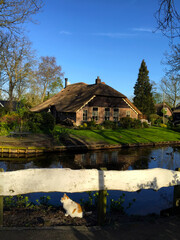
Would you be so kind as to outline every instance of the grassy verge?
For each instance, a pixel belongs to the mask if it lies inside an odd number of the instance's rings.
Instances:
[[[169,141],[180,141],[180,133],[173,130],[159,127],[149,127],[151,128],[135,129],[122,129],[112,130],[108,129],[100,130],[84,130],[66,129],[67,132],[70,137],[74,138],[78,138],[85,142],[90,144],[94,143],[99,144],[97,143],[116,144],[138,143],[160,142]],[[56,126],[56,132],[61,131],[62,127],[58,126]]]

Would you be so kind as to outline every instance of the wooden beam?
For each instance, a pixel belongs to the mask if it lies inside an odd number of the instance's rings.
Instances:
[[[102,171],[94,169],[90,170],[82,169],[83,170],[60,169],[32,169],[22,170],[7,172],[0,172],[0,196],[10,196],[29,193],[38,192],[83,192],[88,191],[111,190],[117,190],[133,192],[137,191],[141,189],[152,189],[157,190],[163,187],[167,187],[171,186],[180,185],[180,172],[164,169],[157,168],[153,169],[142,170],[112,171],[103,171],[103,181],[101,181],[101,177]]]
[[[0,227],[3,226],[3,198],[4,197],[0,196]],[[1,168],[0,169],[0,173],[3,172],[5,171]]]
[[[98,214],[97,219],[98,225],[103,225],[105,224],[106,216],[107,200],[107,190],[101,190],[99,191],[98,200]],[[99,179],[99,181],[103,182],[104,180],[104,171],[108,169],[105,168],[101,168],[102,171],[99,173],[101,173]]]

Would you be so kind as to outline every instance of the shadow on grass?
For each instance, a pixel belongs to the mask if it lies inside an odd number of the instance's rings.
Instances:
[[[114,144],[112,143],[113,141],[115,145],[116,143],[119,144],[125,145],[129,143],[139,143],[142,141],[137,140],[137,136],[135,137],[134,138],[132,134],[123,132],[123,135],[127,138],[125,139],[126,138],[120,139],[122,138],[116,139],[113,137],[107,136],[107,134],[103,131],[98,131],[100,132],[94,131],[92,130],[93,133],[97,134],[110,141],[112,142],[109,144]],[[142,137],[142,136],[140,136],[142,140],[142,138],[144,138],[143,139],[148,140],[148,139]],[[119,134],[121,133],[119,130]],[[151,142],[150,139],[149,142]],[[112,133],[113,135],[113,132]]]

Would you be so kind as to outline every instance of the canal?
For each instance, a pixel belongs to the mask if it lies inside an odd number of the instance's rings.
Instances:
[[[0,168],[2,168],[6,171],[10,171],[33,168],[60,168],[83,169],[95,169],[106,168],[109,170],[128,170],[158,168],[162,168],[174,170],[180,166],[180,146],[164,146],[160,147],[130,148],[83,152],[79,153],[75,152],[51,153],[37,156],[11,155],[6,154],[0,155]],[[108,202],[112,199],[117,200],[124,192],[125,196],[124,208],[126,209],[130,202],[133,202],[132,206],[126,210],[127,214],[136,214],[143,215],[155,213],[155,214],[159,214],[161,210],[172,207],[173,199],[173,187],[166,188],[162,188],[158,191],[148,190],[141,190],[140,192],[130,193],[132,192],[109,191]],[[34,193],[28,195],[31,201],[34,201],[41,196],[50,196],[51,198],[50,202],[56,205],[60,205],[59,201],[63,194],[64,193]],[[72,194],[67,194],[74,200],[80,202],[80,199],[88,199],[88,193],[74,193]],[[132,199],[136,199],[135,203]]]

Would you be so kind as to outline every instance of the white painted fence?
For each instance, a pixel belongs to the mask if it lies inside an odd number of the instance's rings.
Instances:
[[[152,189],[157,190],[163,187],[173,186],[176,185],[180,185],[180,172],[165,169],[155,168],[156,169],[140,170],[115,171],[113,170],[108,171],[94,170],[85,170],[57,169],[33,169],[21,170],[9,172],[0,172],[0,196],[10,196],[35,192],[83,192],[88,191],[111,190],[117,190],[128,191],[133,192],[142,189]]]

